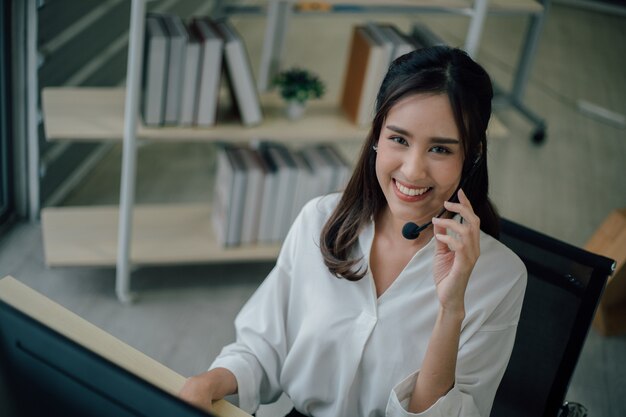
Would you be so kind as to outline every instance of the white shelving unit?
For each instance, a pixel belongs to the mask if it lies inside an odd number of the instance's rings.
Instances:
[[[130,290],[130,266],[181,263],[269,260],[276,259],[280,245],[259,245],[224,249],[215,242],[210,221],[210,206],[194,204],[134,206],[137,140],[164,141],[249,141],[266,138],[293,143],[307,143],[316,141],[363,140],[368,130],[353,125],[343,116],[338,104],[321,101],[312,103],[301,121],[293,122],[282,116],[282,103],[274,93],[261,94],[264,122],[257,127],[244,127],[237,121],[220,123],[213,128],[188,128],[174,127],[150,128],[143,126],[138,117],[139,111],[140,76],[142,67],[145,0],[133,0],[131,8],[130,37],[126,88],[45,88],[42,97],[46,136],[48,140],[123,140],[123,152],[120,206],[57,207],[42,209],[42,225],[46,263],[50,266],[116,266],[116,292],[119,300],[126,303],[134,300]],[[467,14],[472,18],[468,35],[469,47],[477,48],[486,11],[519,11],[535,14],[541,12],[541,5],[530,0],[416,0],[382,2],[387,8],[408,7]],[[280,57],[276,49],[276,34],[285,32],[286,21],[275,18],[267,30],[263,66]],[[343,4],[373,6],[381,2],[371,1],[346,0],[319,2],[335,6]],[[488,133],[492,137],[503,136],[507,130],[493,117]],[[267,0],[252,3],[267,6]],[[262,71],[269,75],[269,67]],[[284,1],[274,0],[271,4]]]
[[[302,2],[295,0],[271,0],[267,11],[268,17],[258,83],[261,91],[266,91],[273,76],[279,67],[289,20],[292,16],[291,9],[294,3],[306,3],[301,6],[309,10],[315,10],[332,13],[343,12],[354,12],[373,13],[391,10],[410,13],[415,12],[450,13],[465,15],[470,18],[470,23],[465,40],[464,50],[468,52],[471,56],[475,56],[478,50],[487,13],[520,13],[541,16],[544,11],[544,6],[537,1],[531,0],[390,0],[382,2],[378,0],[333,0]]]

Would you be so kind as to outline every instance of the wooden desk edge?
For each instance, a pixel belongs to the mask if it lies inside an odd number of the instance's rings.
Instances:
[[[186,378],[82,318],[10,276],[0,279],[0,300],[48,327],[121,367],[169,393],[176,395],[184,383]],[[214,412],[220,417],[252,417],[223,399],[214,403]]]

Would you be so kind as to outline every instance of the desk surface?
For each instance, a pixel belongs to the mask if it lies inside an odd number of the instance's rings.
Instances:
[[[176,395],[184,384],[186,378],[92,324],[20,282],[12,277],[6,277],[0,280],[0,300],[68,338],[167,392]],[[251,416],[224,400],[220,400],[214,403],[214,413],[221,417],[249,417]]]

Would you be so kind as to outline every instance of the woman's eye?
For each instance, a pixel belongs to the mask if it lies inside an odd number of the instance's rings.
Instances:
[[[443,146],[435,146],[431,148],[431,151],[435,153],[451,153],[451,151],[447,148]]]
[[[403,145],[408,145],[408,142],[402,137],[396,136],[392,136],[394,137],[390,137],[390,140],[396,143]]]

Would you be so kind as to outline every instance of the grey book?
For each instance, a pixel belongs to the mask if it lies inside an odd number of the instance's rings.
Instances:
[[[258,235],[262,200],[265,171],[259,157],[254,151],[247,147],[243,147],[236,150],[244,164],[246,179],[246,190],[243,203],[243,211],[240,243],[243,245],[255,243],[258,239]]]
[[[165,97],[165,90],[167,74],[167,62],[169,51],[169,43],[167,35],[159,17],[152,15],[147,15],[145,22],[145,36],[144,59],[142,83],[141,106],[143,121],[146,126],[158,126],[163,124]]]
[[[259,157],[263,164],[265,173],[264,177],[263,194],[259,218],[259,228],[257,241],[261,243],[267,243],[272,241],[272,232],[274,228],[274,215],[276,196],[278,189],[278,178],[277,167],[269,153],[269,148],[262,142],[255,151]]]
[[[167,64],[168,65],[167,76],[165,100],[164,123],[169,125],[178,124],[180,119],[182,89],[182,85],[186,55],[187,37],[187,31],[180,17],[173,15],[162,15],[161,18],[168,37],[170,46]]]
[[[223,41],[221,36],[215,28],[210,20],[205,18],[201,18],[192,20],[191,27],[195,34],[199,37],[201,45],[201,50],[198,91],[197,95],[196,112],[194,118],[195,124],[199,126],[206,127],[214,125],[216,121],[220,82],[222,70],[223,56]]]
[[[334,167],[331,161],[322,154],[316,146],[308,146],[303,148],[300,152],[309,164],[314,174],[315,180],[315,185],[312,191],[313,197],[327,194],[333,191],[333,185]]]
[[[387,38],[391,40],[394,46],[391,58],[391,62],[401,56],[414,50],[415,50],[415,46],[412,40],[406,35],[401,32],[395,25],[391,24],[378,24],[378,26]]]
[[[217,157],[217,167],[213,200],[212,217],[212,223],[216,239],[222,246],[235,246],[240,243],[241,229],[241,224],[243,212],[243,203],[246,191],[246,180],[244,163],[231,146],[223,145],[218,148]]]
[[[259,124],[262,120],[262,112],[256,84],[253,75],[245,45],[241,37],[231,23],[226,20],[222,20],[215,23],[224,41],[224,58],[228,83],[230,89],[242,122],[246,126]]]
[[[187,26],[187,43],[184,70],[182,84],[181,103],[180,120],[180,124],[186,126],[193,125],[196,112],[196,107],[198,92],[200,68],[201,46],[200,39],[194,30],[189,26]]]
[[[306,203],[310,200],[315,197],[316,183],[315,174],[311,166],[304,156],[301,151],[296,151],[292,154],[298,172],[297,181],[295,189],[293,210],[292,215],[292,224]]]
[[[274,222],[274,226],[271,233],[271,240],[275,242],[281,241],[286,235],[290,225],[291,216],[293,204],[293,195],[295,191],[295,182],[297,173],[295,165],[283,147],[279,146],[272,146],[269,150],[269,154],[273,160],[277,168],[277,191],[275,195]]]
[[[425,24],[421,22],[414,22],[412,28],[411,37],[417,41],[422,47],[446,45],[446,42],[434,32]]]
[[[337,149],[331,144],[323,144],[318,146],[319,151],[330,163],[333,167],[333,178],[330,186],[331,188],[331,192],[342,191],[345,187],[350,175],[350,166],[341,155]]]

